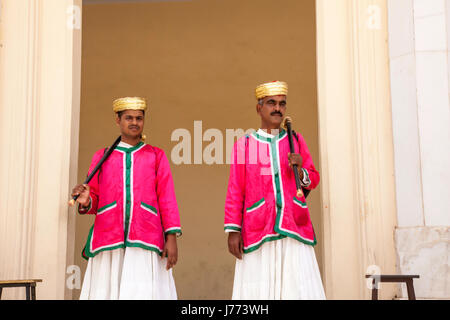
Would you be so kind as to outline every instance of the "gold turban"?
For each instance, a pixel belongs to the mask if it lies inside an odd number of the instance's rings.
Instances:
[[[140,110],[145,111],[147,108],[146,104],[146,100],[144,98],[136,97],[123,97],[125,98],[121,98],[114,100],[113,105],[113,110],[115,113],[126,110]]]
[[[288,90],[288,86],[286,82],[276,81],[272,81],[274,82],[265,83],[258,86],[257,85],[255,92],[257,101],[258,100],[268,96],[283,95],[287,95]]]

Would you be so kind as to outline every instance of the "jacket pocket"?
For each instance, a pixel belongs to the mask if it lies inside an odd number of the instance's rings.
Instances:
[[[261,207],[265,204],[265,200],[266,199],[262,198],[251,206],[247,208],[246,209],[246,213],[250,213],[254,211],[255,211]]]
[[[267,223],[266,218],[267,220],[265,201],[264,197],[246,209],[243,221],[243,229],[247,230],[247,232],[252,233],[260,233],[265,227]]]
[[[140,207],[144,210],[156,216],[158,216],[158,214],[156,208],[141,201],[141,203]]]
[[[301,207],[302,208],[307,208],[307,206],[306,202],[303,202],[294,197],[293,200],[294,204]]]
[[[309,219],[308,208],[306,202],[304,202],[294,197],[293,200],[293,216],[294,220],[297,225],[298,226],[302,226],[307,224]]]
[[[100,215],[104,213],[117,207],[117,202],[115,201],[111,203],[104,206],[103,206],[97,210],[97,215]]]

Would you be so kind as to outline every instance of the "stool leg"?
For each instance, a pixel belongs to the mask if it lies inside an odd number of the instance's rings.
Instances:
[[[0,298],[1,300],[2,292],[3,288],[1,286],[0,288]]]
[[[31,289],[31,300],[36,300],[36,296],[35,287],[36,287],[35,284],[32,284]]]
[[[413,279],[410,279],[406,281],[407,286],[408,298],[410,300],[416,300],[413,284]]]
[[[375,278],[373,279],[372,296],[372,300],[378,300],[378,280],[377,282]]]
[[[30,300],[30,285],[26,285],[25,287],[26,293],[26,300]]]

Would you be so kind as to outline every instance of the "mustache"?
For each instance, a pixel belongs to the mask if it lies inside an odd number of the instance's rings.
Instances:
[[[137,129],[141,128],[138,126],[130,126],[127,128],[131,129],[136,128]]]
[[[277,114],[281,116],[282,116],[282,113],[278,111],[275,111],[271,113],[272,116]]]

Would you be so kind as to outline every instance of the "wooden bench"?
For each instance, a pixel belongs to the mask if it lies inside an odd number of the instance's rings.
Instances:
[[[366,275],[365,278],[372,278],[373,280],[372,285],[373,283],[372,290],[372,300],[378,300],[378,283],[381,282],[401,283],[402,282],[406,283],[407,287],[408,297],[409,300],[416,300],[413,284],[413,279],[421,277],[418,275]]]
[[[26,293],[26,300],[36,300],[36,292],[35,290],[37,281],[38,282],[42,282],[42,279],[28,279],[24,280],[11,280],[1,281],[0,279],[0,300],[1,298],[3,288],[14,287],[25,287]]]

